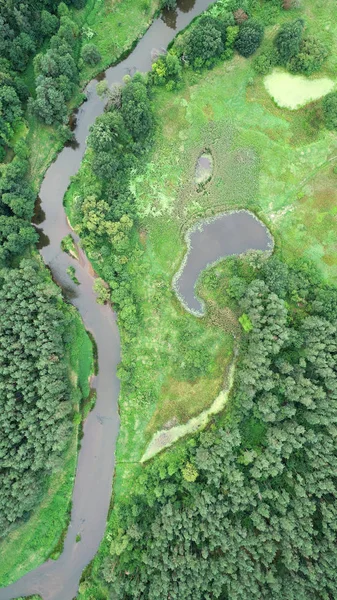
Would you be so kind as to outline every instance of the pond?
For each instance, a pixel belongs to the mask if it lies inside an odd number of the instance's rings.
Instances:
[[[243,210],[238,212],[226,213],[208,220],[201,221],[186,233],[185,238],[188,250],[181,266],[173,281],[173,286],[184,307],[190,312],[198,316],[203,316],[205,312],[204,302],[196,295],[196,283],[203,270],[229,255],[239,255],[251,250],[271,251],[273,247],[273,239],[266,226],[250,212]]]
[[[334,88],[335,82],[327,77],[315,79],[309,79],[300,75],[293,75],[279,69],[275,69],[271,74],[267,75],[264,79],[264,85],[267,91],[279,107],[295,110],[307,104],[324,96]]]
[[[198,159],[196,166],[195,173],[195,182],[198,186],[204,184],[209,181],[212,175],[213,169],[213,159],[212,155],[208,152],[204,152]]]

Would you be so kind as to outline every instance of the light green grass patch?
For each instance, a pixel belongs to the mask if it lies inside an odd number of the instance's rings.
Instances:
[[[293,75],[279,69],[275,69],[271,74],[267,75],[264,79],[264,84],[267,91],[279,107],[283,108],[287,108],[291,110],[296,110],[311,102],[323,97],[334,88],[335,82],[331,79],[326,77],[315,79],[309,79],[300,75]]]

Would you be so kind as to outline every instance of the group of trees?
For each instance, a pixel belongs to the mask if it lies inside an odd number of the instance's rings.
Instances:
[[[66,103],[71,97],[78,82],[78,70],[74,55],[75,46],[78,29],[76,24],[69,18],[68,14],[62,14],[67,11],[61,11],[60,24],[57,34],[52,37],[50,43],[50,49],[44,54],[37,55],[34,61],[34,67],[37,75],[36,82],[36,100],[30,99],[30,107],[37,115],[41,120],[50,125],[54,123],[61,123],[67,121],[67,107]]]
[[[292,72],[298,72],[310,75],[314,72],[320,69],[324,61],[328,55],[328,51],[324,44],[315,36],[306,34],[305,29],[305,22],[301,19],[297,19],[286,23],[280,28],[274,42],[277,54],[277,62],[285,66]]]
[[[320,69],[329,54],[327,47],[321,42],[318,36],[307,33],[304,19],[299,18],[291,21],[288,21],[282,25],[274,39],[273,49],[264,51],[257,58],[255,62],[256,70],[264,75],[275,66],[280,65],[285,67],[290,71],[294,73],[302,73],[309,76]]]
[[[43,121],[49,125],[66,122],[67,112],[67,102],[74,92],[78,81],[78,72],[79,34],[77,25],[71,20],[68,5],[82,8],[87,0],[68,0],[64,3],[57,0],[37,0],[27,3],[16,0],[4,0],[1,4],[0,33],[0,162],[4,157],[6,148],[14,134],[15,127],[19,124],[28,100],[30,109]],[[29,98],[29,91],[22,79],[22,73],[34,56],[36,96]],[[94,43],[86,43],[81,50],[81,60],[91,65],[97,64],[101,57]],[[46,53],[36,54],[46,39],[50,40],[49,48]]]
[[[0,163],[5,155],[5,148],[8,144],[14,133],[15,126],[19,124],[22,117],[23,107],[23,103],[28,99],[28,90],[21,80],[17,73],[11,67],[10,62],[3,57],[0,61]]]
[[[183,600],[262,598],[296,600],[334,598],[337,593],[336,558],[336,490],[337,352],[337,290],[320,287],[315,272],[308,277],[303,270],[291,269],[275,258],[251,277],[235,286],[237,301],[251,327],[244,337],[227,425],[211,428],[155,460],[134,483],[134,494],[119,501],[107,536],[111,543],[98,576],[106,582],[107,596],[122,600],[167,598]]]
[[[33,0],[29,3],[21,0],[2,0],[0,12],[0,164],[4,158],[6,146],[12,145],[15,154],[11,161],[0,165],[0,458],[0,537],[5,536],[9,529],[28,517],[41,498],[46,485],[46,476],[57,467],[73,427],[72,416],[71,386],[66,359],[66,343],[69,339],[69,324],[58,289],[38,262],[31,259],[31,247],[39,238],[31,223],[36,195],[30,181],[28,144],[21,138],[14,145],[11,141],[22,117],[30,94],[21,76],[28,63],[44,41],[52,36],[50,51],[35,57],[35,68],[39,73],[37,81],[37,99],[28,101],[41,119],[48,123],[63,121],[66,115],[65,103],[73,91],[77,78],[77,68],[74,58],[76,27],[69,18],[67,5],[54,0]],[[85,4],[83,0],[74,0],[66,3],[80,7]]]
[[[48,277],[42,277],[40,266],[33,260],[24,260],[19,268],[2,270],[0,282],[0,396],[1,400],[0,421],[0,485],[1,489],[0,508],[0,526],[1,536],[6,535],[9,528],[19,520],[26,517],[39,500],[48,474],[55,468],[67,441],[72,427],[67,365],[65,361],[65,342],[69,326],[60,306],[60,292]]]
[[[186,30],[176,38],[173,46],[167,54],[159,57],[153,65],[151,74],[152,80],[155,85],[167,84],[168,88],[172,89],[180,80],[183,66],[189,65],[196,70],[203,68],[212,68],[218,60],[226,60],[231,58],[235,50],[244,57],[248,57],[254,53],[260,45],[263,39],[264,29],[261,23],[249,17],[243,9],[237,9],[237,2],[232,2],[224,5],[220,4],[199,18]]]
[[[332,130],[337,130],[337,92],[332,92],[328,94],[323,98],[322,104],[324,123],[327,129]]]
[[[194,69],[198,69],[202,67],[212,67],[219,58],[227,59],[232,57],[234,48],[243,56],[247,57],[254,53],[261,44],[263,37],[263,26],[258,22],[252,19],[245,19],[235,18],[234,12],[224,11],[216,17],[209,15],[202,16],[186,33],[179,37],[175,46],[182,61],[191,64]]]
[[[104,261],[100,261],[102,278],[108,283],[111,289],[111,298],[119,313],[119,319],[126,331],[133,332],[136,321],[136,307],[131,291],[128,263],[135,249],[134,238],[134,222],[136,215],[133,196],[129,188],[131,169],[135,168],[148,148],[153,134],[154,124],[150,99],[150,89],[143,75],[137,74],[132,78],[127,79],[125,85],[114,94],[114,101],[108,103],[108,108],[104,114],[98,118],[90,130],[87,160],[90,162],[83,167],[88,177],[84,182],[81,171],[74,181],[79,185],[74,214],[74,224],[90,257],[96,261],[104,257]]]

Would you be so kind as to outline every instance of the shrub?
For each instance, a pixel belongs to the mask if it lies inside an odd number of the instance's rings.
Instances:
[[[279,57],[280,64],[285,64],[294,56],[298,54],[302,38],[304,27],[304,22],[301,18],[293,21],[283,24],[274,41]]]
[[[302,40],[300,46],[299,53],[289,61],[289,70],[293,72],[301,72],[307,75],[309,75],[320,69],[324,61],[328,55],[328,51],[325,45],[313,36],[309,36]]]
[[[331,92],[324,97],[322,103],[324,122],[327,129],[332,130],[337,129],[337,92]]]
[[[174,87],[174,83],[179,81],[181,78],[182,67],[181,63],[179,59],[176,55],[170,52],[165,56],[161,56],[152,66],[152,80],[155,85],[163,85],[169,81],[172,83],[172,87]]]
[[[95,44],[90,43],[83,46],[83,47],[81,51],[81,56],[84,62],[92,66],[93,66],[99,63],[101,59],[101,55],[98,49]]]
[[[197,69],[207,62],[214,62],[215,58],[220,56],[224,50],[223,36],[219,28],[219,22],[211,17],[200,19],[200,20],[190,33],[187,40],[185,51],[187,57],[191,64]]]
[[[255,58],[253,62],[253,66],[256,72],[262,75],[265,75],[270,72],[275,64],[275,57],[273,53],[274,52],[266,51],[260,54]]]
[[[235,43],[235,48],[242,56],[247,57],[253,54],[261,44],[263,37],[264,30],[262,25],[255,21],[249,20],[242,25],[240,29],[237,37]]]

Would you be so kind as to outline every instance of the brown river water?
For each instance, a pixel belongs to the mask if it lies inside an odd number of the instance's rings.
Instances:
[[[89,128],[103,111],[105,105],[96,94],[96,80],[92,80],[85,89],[87,100],[78,111],[74,128],[76,143],[64,148],[47,172],[41,187],[38,220],[41,233],[40,251],[44,261],[50,268],[56,282],[62,287],[65,297],[79,310],[86,328],[91,331],[96,341],[98,350],[99,373],[94,382],[97,393],[96,406],[86,419],[77,468],[72,503],[71,521],[64,543],[64,550],[57,561],[49,560],[6,588],[0,589],[0,600],[5,600],[39,593],[44,600],[72,600],[76,596],[82,571],[95,555],[104,534],[111,493],[114,464],[114,454],[119,425],[118,408],[119,382],[116,375],[116,368],[120,358],[120,340],[115,315],[109,307],[97,304],[95,295],[92,290],[93,278],[88,260],[82,251],[79,263],[70,256],[61,251],[61,240],[71,231],[67,223],[63,206],[63,198],[72,177],[79,169],[85,150]],[[108,84],[120,82],[125,74],[132,74],[136,71],[147,72],[151,67],[151,51],[164,49],[178,31],[186,27],[193,18],[213,3],[209,0],[178,0],[179,9],[175,12],[166,11],[163,16],[155,20],[136,47],[125,60],[107,70],[105,74]],[[68,266],[74,266],[80,285],[75,285],[66,273]],[[245,236],[249,223],[242,229],[235,229],[235,236]],[[81,534],[81,541],[76,543],[76,535]],[[240,252],[248,245],[243,241],[243,247]]]

